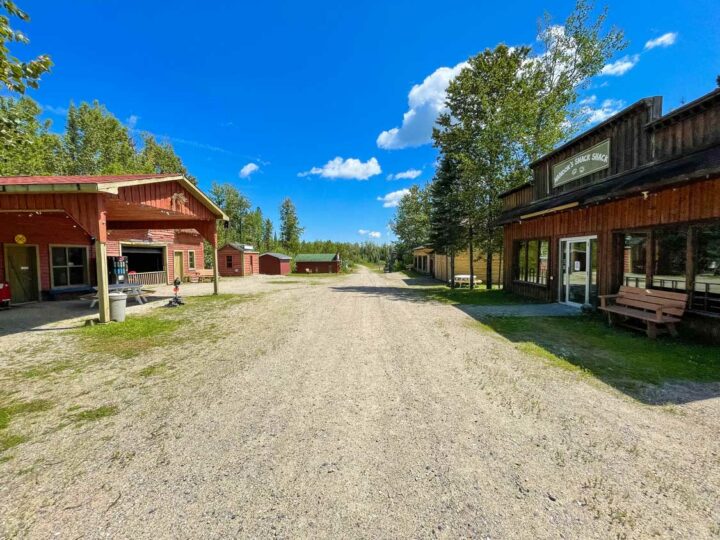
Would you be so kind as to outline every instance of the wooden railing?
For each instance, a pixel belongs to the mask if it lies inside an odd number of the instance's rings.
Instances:
[[[166,271],[158,271],[156,272],[145,272],[130,274],[128,274],[128,283],[146,285],[163,285],[167,284]]]

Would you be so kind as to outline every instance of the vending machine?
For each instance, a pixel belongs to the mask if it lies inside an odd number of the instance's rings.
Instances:
[[[127,256],[119,256],[117,257],[109,257],[109,262],[108,266],[109,270],[109,282],[112,284],[122,284],[126,282],[128,270],[127,265]]]

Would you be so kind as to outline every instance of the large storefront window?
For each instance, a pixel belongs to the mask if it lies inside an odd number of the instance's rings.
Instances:
[[[709,312],[720,312],[720,222],[712,225],[697,227],[695,234],[696,255],[695,260],[695,280],[692,303],[693,309]]]
[[[647,233],[633,233],[624,235],[623,264],[623,285],[642,288],[646,287],[646,262],[648,235]]]
[[[549,248],[549,241],[536,239],[516,242],[514,252],[515,263],[514,266],[515,271],[514,280],[536,284],[547,285],[547,279]]]
[[[82,247],[56,246],[51,248],[52,282],[52,287],[64,287],[88,284],[87,273],[87,252],[86,248]]]
[[[655,231],[654,262],[652,286],[656,288],[679,290],[686,290],[687,226],[658,229]]]

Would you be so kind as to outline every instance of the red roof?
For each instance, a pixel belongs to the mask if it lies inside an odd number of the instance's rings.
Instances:
[[[98,184],[150,179],[175,178],[181,175],[177,174],[166,174],[146,174],[124,175],[112,175],[90,176],[85,175],[67,176],[0,176],[0,185],[40,185],[63,184]]]

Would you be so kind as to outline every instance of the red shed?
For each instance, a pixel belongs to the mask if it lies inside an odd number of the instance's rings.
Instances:
[[[259,260],[260,258],[259,266],[261,274],[276,275],[286,275],[290,273],[291,267],[291,257],[284,254],[268,252],[260,255]]]
[[[339,273],[341,264],[339,253],[329,254],[299,254],[295,257],[296,267],[296,271],[299,273]]]
[[[219,266],[219,271],[220,275],[225,277],[238,276],[247,276],[259,273],[259,252],[251,246],[237,243],[228,243],[218,250]]]

